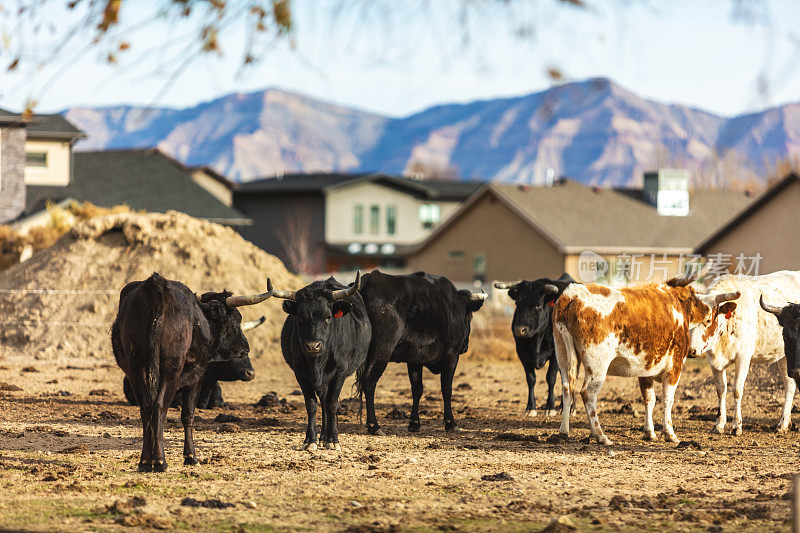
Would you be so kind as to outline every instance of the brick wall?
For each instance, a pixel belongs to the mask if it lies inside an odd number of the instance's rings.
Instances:
[[[26,196],[24,179],[25,167],[25,151],[26,131],[24,127],[1,127],[0,132],[0,224],[13,220],[24,210]]]

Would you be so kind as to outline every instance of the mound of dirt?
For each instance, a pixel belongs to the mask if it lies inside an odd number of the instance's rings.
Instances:
[[[0,357],[5,361],[41,359],[49,361],[88,357],[114,361],[110,343],[110,328],[118,308],[119,292],[129,281],[146,279],[154,271],[169,279],[181,281],[198,293],[227,289],[239,294],[265,291],[267,277],[271,277],[276,286],[293,289],[301,287],[300,280],[288,272],[281,261],[258,248],[231,229],[175,212],[163,214],[115,214],[97,217],[78,224],[51,247],[39,252],[27,261],[0,272]],[[279,300],[270,299],[262,304],[240,308],[246,321],[266,315],[267,323],[248,333],[252,356],[278,358],[280,329],[285,317]]]

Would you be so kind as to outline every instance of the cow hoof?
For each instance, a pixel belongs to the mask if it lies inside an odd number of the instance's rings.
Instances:
[[[410,422],[408,426],[408,431],[413,433],[418,432],[420,431],[421,427],[421,425],[419,421],[415,421],[417,422]]]
[[[607,436],[603,435],[602,437],[598,437],[597,439],[599,444],[605,445],[606,446],[610,446],[613,444],[612,442]]]
[[[454,424],[450,426],[445,426],[445,431],[448,433],[459,433],[463,432],[463,429],[458,426]]]
[[[647,441],[655,441],[657,437],[656,436],[655,432],[654,431],[652,432],[645,432],[644,435],[644,440]]]
[[[366,429],[368,429],[368,434],[376,436],[385,436],[385,434],[382,429],[378,426],[374,426],[370,426]]]
[[[153,472],[153,467],[152,463],[148,461],[143,461],[145,462],[140,462],[138,466],[138,472],[143,473]]]
[[[670,442],[676,443],[680,442],[676,435],[677,434],[672,433],[672,434],[664,432],[663,434],[662,432],[662,436],[665,441]]]
[[[549,417],[553,417],[557,416],[558,412],[556,409],[551,409],[546,411],[546,416]]]
[[[537,410],[535,409],[524,410],[524,416],[529,417],[536,417],[537,415]]]
[[[153,472],[162,472],[166,471],[167,467],[167,464],[165,460],[155,460],[156,461],[153,461],[152,469],[153,467]]]
[[[720,435],[724,434],[724,426],[716,426],[710,431],[713,433],[720,434]]]
[[[782,434],[787,433],[788,429],[788,425],[786,426],[777,426],[775,430],[777,434]]]
[[[341,447],[339,443],[338,443],[329,442],[324,444],[325,449],[332,450],[341,450]]]
[[[200,464],[199,463],[198,459],[194,456],[186,456],[184,460],[184,465],[189,466],[194,466],[198,464]]]
[[[731,433],[736,436],[741,436],[742,434],[742,430],[741,426],[738,426],[734,428],[733,427]]]
[[[318,447],[317,443],[312,442],[310,443],[304,443],[303,448],[301,449],[306,450],[312,452],[317,451]]]

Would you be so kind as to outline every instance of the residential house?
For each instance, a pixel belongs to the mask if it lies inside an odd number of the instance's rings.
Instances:
[[[125,204],[132,209],[152,212],[179,211],[195,217],[230,226],[244,226],[252,223],[248,218],[223,202],[195,181],[197,173],[156,149],[133,149],[75,152],[73,177],[68,185],[28,186],[25,216],[31,216],[44,210],[48,201],[56,203],[69,198],[81,202],[87,201],[99,206],[106,207]]]
[[[86,135],[60,115],[35,115],[29,118],[0,108],[0,223],[5,223],[18,217],[25,209],[25,186],[30,185],[66,185],[70,182],[72,169],[72,148],[75,142]]]
[[[407,252],[424,239],[456,210],[460,204],[483,184],[474,182],[416,180],[379,174],[324,173],[320,174],[294,174],[258,180],[242,184],[234,190],[234,207],[253,219],[253,225],[242,230],[243,236],[270,253],[275,254],[297,270],[313,272],[347,270],[357,268],[405,268]]]
[[[477,192],[423,242],[409,251],[408,268],[437,272],[458,282],[529,279],[558,276],[565,271],[578,280],[624,285],[647,280],[663,280],[677,274],[691,258],[698,244],[751,201],[743,192],[702,190],[689,193],[685,177],[666,170],[646,176],[644,189],[610,189],[586,186],[570,179],[560,179],[550,186],[488,184]]]
[[[696,252],[716,259],[721,266],[732,272],[763,274],[785,269],[794,270],[800,269],[800,247],[796,241],[799,227],[797,215],[800,210],[800,176],[796,172],[792,172],[769,188],[744,208],[734,213],[725,224],[696,247]],[[739,265],[740,258],[744,258],[745,266]],[[757,263],[757,269],[750,268]]]

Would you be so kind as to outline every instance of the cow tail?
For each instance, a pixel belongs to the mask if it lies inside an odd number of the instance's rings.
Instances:
[[[364,389],[363,391],[363,380],[367,365],[366,360],[356,371],[356,378],[353,386],[354,390],[352,398],[353,399],[357,398],[359,403],[358,418],[357,420],[359,424],[362,422]]]
[[[149,354],[144,371],[145,397],[152,406],[156,402],[158,393],[160,377],[161,343],[164,326],[164,308],[166,285],[166,280],[157,274],[153,274],[147,281],[150,286],[150,291],[153,296],[153,306],[151,312],[151,323],[148,338],[148,348]]]

